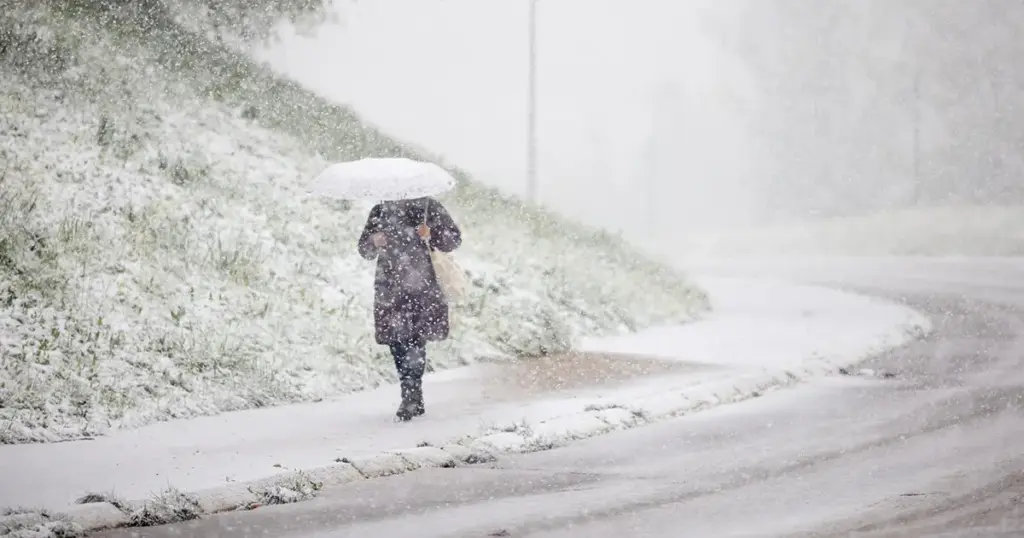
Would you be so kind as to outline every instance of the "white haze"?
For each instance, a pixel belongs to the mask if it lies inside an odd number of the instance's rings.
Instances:
[[[538,123],[540,200],[558,211],[647,244],[659,244],[681,235],[811,216],[845,215],[932,204],[1007,201],[1010,193],[1024,201],[1020,151],[1013,126],[1002,119],[985,88],[1007,87],[1002,103],[1021,97],[1021,83],[990,66],[1012,59],[1012,9],[994,0],[967,9],[956,0],[912,1],[688,0],[538,0]],[[321,27],[309,38],[284,28],[280,42],[255,53],[275,68],[327,97],[350,104],[372,123],[471,172],[476,179],[518,196],[526,193],[526,157],[528,0],[335,0],[340,22]],[[970,42],[985,34],[986,47]],[[1002,33],[992,26],[1007,18]]]
[[[632,237],[664,233],[664,226],[694,227],[737,218],[747,213],[742,186],[746,163],[736,155],[743,146],[743,116],[733,95],[745,92],[744,72],[703,27],[710,8],[698,2],[626,2],[605,0],[540,0],[538,11],[538,180],[540,201],[560,211]],[[471,172],[477,179],[512,194],[526,195],[527,39],[527,1],[436,0],[377,0],[341,4],[342,21],[320,28],[311,39],[285,30],[280,43],[257,54],[277,69],[326,96],[352,105],[366,118],[396,136],[422,146]]]

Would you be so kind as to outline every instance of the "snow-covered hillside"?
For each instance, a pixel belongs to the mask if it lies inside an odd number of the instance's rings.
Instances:
[[[412,153],[360,121],[348,110],[324,101],[242,58],[174,26],[149,31],[110,22],[102,12],[56,13],[37,7],[0,16],[0,442],[46,441],[92,435],[163,419],[322,398],[394,380],[392,360],[371,338],[372,264],[356,256],[355,244],[366,209],[305,197],[306,182],[331,161]],[[564,349],[574,338],[690,320],[707,309],[707,297],[682,277],[642,257],[619,241],[502,198],[478,184],[462,180],[459,190],[443,199],[464,231],[464,247],[456,255],[476,283],[470,299],[456,311],[453,339],[432,348],[433,368],[454,367],[485,355],[517,356]]]

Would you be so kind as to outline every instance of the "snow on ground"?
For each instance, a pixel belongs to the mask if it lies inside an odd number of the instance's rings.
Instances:
[[[44,5],[5,11],[0,23],[0,261],[0,443],[50,441],[97,435],[161,420],[320,399],[393,381],[392,359],[371,339],[372,264],[356,256],[355,243],[367,209],[304,197],[307,183],[332,160],[412,154],[411,150],[362,124],[349,110],[329,103],[253,64],[171,24],[149,32],[102,21],[103,7],[73,15],[50,13]],[[692,284],[611,238],[501,198],[479,184],[464,181],[445,201],[465,233],[464,246],[456,255],[475,283],[469,299],[454,310],[457,326],[451,340],[432,349],[433,369],[467,364],[482,355],[504,356],[562,350],[580,336],[623,332],[652,324],[685,323],[706,310],[706,297]]]
[[[711,257],[820,256],[850,255],[859,256],[1012,256],[1024,254],[1024,206],[951,206],[893,210],[863,216],[810,220],[783,225],[761,227],[755,230],[739,230],[690,236],[683,239],[684,249],[680,249],[688,259]]]
[[[815,354],[825,360],[866,354],[877,343],[864,335],[881,334],[894,325],[902,323],[912,315],[906,307],[865,297],[814,286],[798,286],[778,281],[702,277],[698,279],[712,300],[712,313],[699,323],[689,325],[651,328],[635,334],[612,337],[584,339],[578,349],[589,352],[630,353],[644,356],[681,359],[716,365],[765,367],[783,369],[797,367]],[[760,347],[752,349],[751,342],[757,342]]]
[[[626,338],[588,341],[586,347],[637,354],[654,353],[690,363],[681,370],[621,383],[604,383],[555,390],[501,391],[517,384],[509,364],[479,365],[428,375],[426,386],[428,415],[411,423],[396,425],[390,421],[396,397],[394,386],[337,397],[325,402],[245,411],[155,424],[90,441],[0,447],[0,484],[0,505],[19,504],[61,509],[86,492],[109,492],[128,500],[142,499],[171,485],[186,492],[242,483],[289,471],[325,466],[340,458],[366,458],[391,450],[408,449],[425,442],[438,447],[456,441],[467,447],[509,451],[538,450],[612,430],[751,397],[794,381],[822,375],[899,344],[930,328],[928,321],[910,309],[865,297],[809,287],[792,287],[780,283],[711,279],[701,282],[722,299],[712,317],[678,329],[663,329]],[[771,329],[746,332],[758,322]],[[799,325],[794,331],[785,328],[791,322]]]

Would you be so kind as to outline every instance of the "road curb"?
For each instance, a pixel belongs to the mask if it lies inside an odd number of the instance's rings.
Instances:
[[[302,481],[313,484],[316,489],[393,476],[424,468],[443,468],[492,462],[500,455],[539,451],[619,430],[629,429],[713,407],[758,397],[766,393],[851,367],[865,358],[905,344],[931,333],[931,323],[919,315],[887,333],[863,358],[838,360],[824,356],[813,357],[799,368],[787,370],[765,370],[663,392],[646,395],[621,404],[597,403],[584,404],[581,412],[556,417],[533,424],[516,423],[476,436],[468,436],[441,447],[425,446],[390,450],[374,455],[340,459],[338,463],[311,469],[291,471],[255,481],[202,490],[188,495],[199,505],[202,516],[260,506],[260,493],[276,487],[287,487]],[[129,526],[130,516],[107,501],[73,506],[60,514],[72,522],[75,527],[87,532]],[[0,529],[6,524],[34,525],[46,523],[48,517],[37,513],[0,517]],[[133,502],[130,507],[142,506],[144,502]]]
[[[84,530],[113,528],[127,526],[130,522],[129,515],[108,502],[100,502],[76,505],[63,514],[74,524]]]
[[[252,491],[253,487],[245,484],[233,484],[231,485],[202,490],[196,494],[197,500],[203,512],[209,514],[235,510],[241,508],[254,505],[258,502],[258,496]]]

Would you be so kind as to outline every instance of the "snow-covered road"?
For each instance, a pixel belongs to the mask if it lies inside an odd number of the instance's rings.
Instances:
[[[902,297],[932,317],[935,331],[929,338],[871,359],[866,366],[897,373],[895,378],[829,377],[788,390],[641,428],[611,433],[545,452],[502,456],[495,464],[427,470],[326,489],[318,499],[305,503],[216,515],[199,521],[166,527],[102,532],[98,536],[246,536],[307,537],[376,536],[424,538],[434,536],[587,537],[666,536],[861,536],[1018,536],[1024,533],[1024,450],[1024,278],[1024,260],[994,262],[887,262],[883,266],[866,264],[860,273],[843,264],[831,272],[826,263],[808,270],[801,278],[834,282],[891,297]]]

